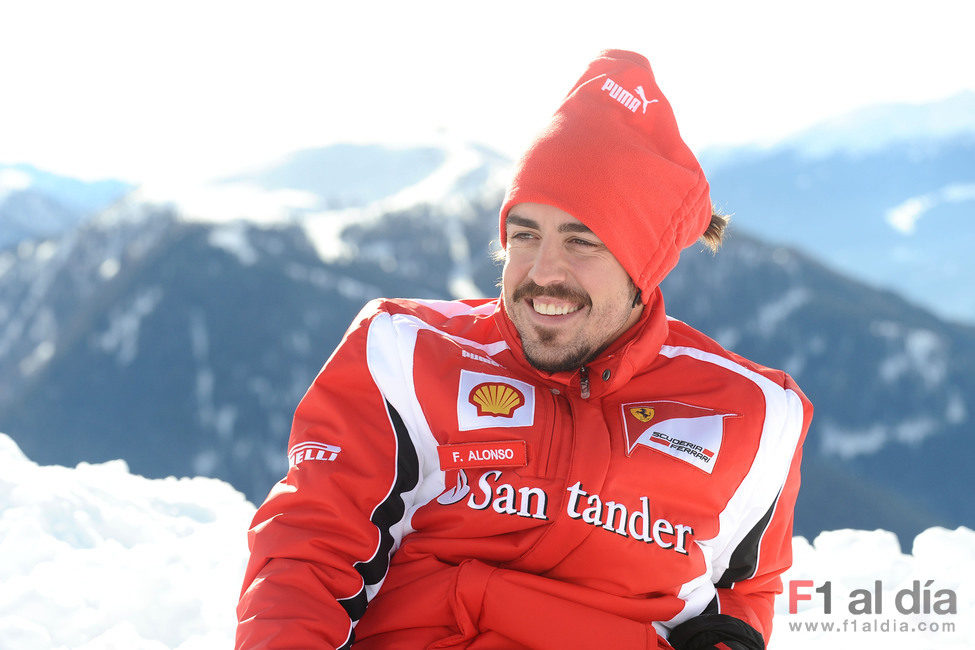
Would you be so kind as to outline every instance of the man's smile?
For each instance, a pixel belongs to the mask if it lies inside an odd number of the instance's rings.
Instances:
[[[536,313],[548,316],[559,316],[573,313],[581,309],[582,305],[560,301],[554,301],[546,299],[542,297],[538,297],[528,301]]]
[[[509,316],[519,335],[526,360],[537,369],[547,372],[570,372],[589,362],[638,320],[643,306],[635,306],[634,295],[637,290],[625,270],[596,235],[577,218],[555,206],[527,202],[514,205],[505,221],[507,245],[502,278],[503,297]]]

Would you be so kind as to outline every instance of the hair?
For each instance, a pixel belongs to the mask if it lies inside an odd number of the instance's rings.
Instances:
[[[701,236],[699,241],[713,253],[717,252],[723,242],[725,231],[732,216],[723,214],[712,204],[712,213],[709,225]]]
[[[490,258],[494,263],[499,264],[505,263],[507,256],[506,248],[502,246],[499,239],[494,239],[489,243],[490,253]]]

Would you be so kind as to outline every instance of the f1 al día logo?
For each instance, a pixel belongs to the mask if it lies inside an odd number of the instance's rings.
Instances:
[[[818,585],[812,580],[790,580],[787,585],[788,609],[790,616],[787,622],[787,633],[812,636],[816,638],[837,633],[851,635],[886,633],[956,634],[959,630],[955,616],[958,611],[958,598],[954,589],[938,588],[934,580],[915,580],[899,589],[885,589],[882,580],[875,580],[872,586],[850,590],[838,589],[828,580]],[[909,647],[973,647],[951,643],[939,645],[913,645]],[[886,647],[865,640],[856,647]],[[828,616],[816,617],[817,612]],[[943,637],[946,643],[951,637]],[[925,641],[932,639],[926,635]]]
[[[845,599],[846,609],[852,615],[871,614],[898,613],[903,615],[914,614],[936,614],[941,615],[957,613],[957,595],[954,590],[945,588],[937,589],[933,580],[913,580],[910,586],[897,590],[891,598],[889,592],[886,599],[882,580],[875,580],[871,588],[859,588],[851,590]],[[834,606],[834,596],[832,582],[828,580],[818,587],[813,580],[790,580],[788,584],[789,614],[797,614],[800,601],[815,601],[821,599],[823,614],[831,614]],[[841,594],[836,594],[837,601],[841,599]]]

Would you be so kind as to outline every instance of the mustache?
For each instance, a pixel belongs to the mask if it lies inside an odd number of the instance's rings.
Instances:
[[[531,299],[539,297],[548,297],[561,300],[575,302],[586,307],[591,306],[591,299],[588,295],[572,289],[564,284],[556,284],[543,286],[537,285],[534,281],[529,279],[517,287],[512,296],[512,301],[517,302],[523,299]]]

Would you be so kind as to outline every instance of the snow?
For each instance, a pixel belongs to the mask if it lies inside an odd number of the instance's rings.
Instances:
[[[21,170],[10,168],[0,168],[0,202],[4,201],[11,193],[18,191],[22,191],[32,186],[33,180],[30,175]]]
[[[162,300],[163,294],[161,287],[156,286],[140,290],[130,303],[119,309],[115,309],[110,313],[108,326],[105,332],[97,336],[96,340],[99,347],[105,353],[115,355],[117,363],[121,366],[127,366],[135,360],[138,350],[139,334],[142,320],[151,314]]]
[[[0,573],[0,648],[35,649],[179,648],[183,650],[231,647],[235,621],[234,610],[246,556],[246,529],[255,508],[227,483],[207,478],[149,480],[129,473],[122,460],[94,465],[82,463],[75,468],[39,466],[26,458],[9,437],[0,434]]]
[[[209,233],[208,242],[211,246],[225,251],[237,258],[241,265],[250,266],[258,261],[259,256],[249,239],[247,225],[242,221],[238,220],[216,227]]]
[[[381,210],[366,208],[348,208],[307,216],[303,221],[303,227],[310,241],[314,246],[319,257],[324,263],[331,263],[337,260],[345,259],[353,256],[354,252],[350,246],[342,240],[342,232],[349,226],[358,222],[365,222],[381,215]]]
[[[309,192],[294,190],[269,190],[250,183],[226,183],[228,184],[182,187],[150,187],[145,190],[145,195],[152,201],[166,202],[175,195],[179,197],[177,201],[181,213],[192,220],[212,223],[233,222],[243,217],[258,225],[272,225],[291,222],[294,215],[314,209],[320,198]]]
[[[14,254],[8,251],[4,252],[0,252],[0,279],[13,267],[16,262],[16,259]]]
[[[802,287],[792,287],[777,299],[763,306],[758,310],[756,318],[759,330],[762,334],[769,335],[773,333],[786,318],[809,301],[809,291]]]
[[[890,385],[909,373],[920,377],[925,387],[931,389],[937,388],[945,381],[948,371],[948,354],[945,342],[934,332],[924,329],[905,329],[899,324],[888,321],[876,321],[870,324],[870,331],[875,335],[886,340],[892,349],[890,354],[881,364],[878,371],[881,380]]]
[[[964,399],[960,393],[956,390],[952,390],[948,395],[945,415],[945,419],[948,423],[956,425],[966,421],[968,416],[967,410]]]
[[[930,417],[917,416],[912,418],[901,421],[894,427],[893,432],[894,439],[900,442],[918,445],[925,439],[938,433],[942,422]]]
[[[926,213],[942,204],[959,203],[970,201],[975,201],[975,183],[953,183],[945,186],[936,191],[919,196],[911,197],[894,207],[887,210],[885,214],[885,219],[890,226],[904,235],[912,235],[916,228],[917,221]]]
[[[0,620],[0,648],[105,650],[117,648],[197,650],[232,647],[235,623],[234,611],[246,560],[246,532],[255,507],[228,484],[208,478],[150,480],[130,473],[123,461],[65,467],[38,465],[26,458],[10,438],[0,433]],[[795,565],[784,575],[785,593],[776,599],[772,649],[817,650],[827,643],[837,650],[868,647],[889,649],[932,647],[949,650],[974,647],[975,627],[969,623],[975,611],[975,530],[931,528],[916,537],[911,555],[901,553],[895,536],[890,532],[842,530],[821,533],[814,541],[794,538]],[[939,627],[939,632],[866,632],[865,624],[884,624]],[[863,604],[863,593],[880,593],[881,614],[851,613],[849,607]],[[797,594],[811,597],[796,601],[796,614],[788,612],[791,582]],[[821,589],[829,581],[832,611],[825,613]],[[916,584],[918,613],[900,613],[911,609]],[[825,631],[821,626],[832,623],[839,631]]]
[[[867,106],[835,116],[783,136],[732,145],[718,144],[701,150],[699,158],[709,174],[736,164],[743,153],[764,155],[782,152],[793,152],[805,160],[814,161],[837,155],[855,158],[875,153],[891,146],[910,145],[913,149],[912,153],[922,165],[927,144],[971,137],[975,132],[975,122],[971,119],[975,108],[975,92],[968,90],[938,101],[923,103],[884,103]],[[797,185],[800,189],[808,182],[808,178],[798,178]]]
[[[238,408],[231,404],[217,405],[214,397],[217,375],[209,361],[209,335],[203,312],[197,311],[190,315],[189,324],[189,333],[194,361],[196,365],[195,392],[197,407],[197,417],[200,424],[215,431],[219,440],[228,441],[232,437],[238,414]],[[212,452],[204,451],[197,455],[192,465],[197,474],[210,474],[219,461]]]
[[[136,189],[95,215],[92,219],[93,224],[107,230],[113,227],[125,224],[132,224],[151,223],[160,206],[154,201],[152,196],[143,189]]]
[[[510,173],[510,163],[479,146],[443,135],[424,143],[415,143],[414,147],[437,149],[443,159],[419,180],[413,181],[414,169],[393,168],[386,171],[387,176],[377,179],[377,187],[396,187],[394,191],[372,194],[350,202],[341,188],[331,187],[327,181],[330,176],[341,176],[342,171],[325,167],[315,171],[324,178],[316,190],[300,189],[308,184],[307,168],[300,174],[283,162],[262,172],[250,181],[213,180],[194,184],[144,187],[132,195],[132,201],[171,206],[184,220],[224,226],[212,232],[209,243],[233,254],[245,265],[255,263],[257,255],[246,235],[245,224],[261,226],[298,225],[304,229],[320,257],[326,263],[351,256],[353,252],[340,235],[350,224],[368,224],[390,213],[425,204],[443,207],[451,257],[454,263],[448,282],[452,293],[466,297],[480,295],[470,275],[470,257],[460,220],[469,201],[502,191]],[[316,155],[315,149],[292,154]],[[382,168],[383,159],[379,153],[375,163]],[[408,152],[411,147],[405,146],[399,152]]]
[[[56,347],[54,343],[48,339],[38,344],[30,354],[19,363],[18,367],[21,374],[25,377],[31,376],[43,368],[46,363],[52,359],[56,351]]]
[[[793,540],[794,565],[784,576],[785,592],[776,599],[774,631],[770,648],[822,648],[826,644],[837,650],[860,648],[883,648],[887,650],[926,648],[952,649],[971,648],[975,642],[975,629],[970,622],[975,609],[975,594],[970,586],[975,573],[975,531],[965,528],[953,530],[932,527],[915,537],[911,554],[901,554],[895,534],[885,531],[862,531],[846,530],[823,532],[810,544],[804,537]],[[789,613],[790,581],[811,580],[814,587],[796,587],[796,592],[811,595],[811,600],[796,600],[796,614]],[[831,613],[824,613],[825,594],[816,592],[813,588],[821,588],[829,581]],[[950,594],[954,594],[954,613],[950,611]],[[833,631],[823,629],[823,625],[832,623]]]
[[[444,142],[445,161],[434,171],[420,182],[403,189],[393,195],[382,200],[386,211],[394,211],[427,202],[442,202],[443,198],[449,197],[455,189],[459,179],[476,170],[485,163],[483,154],[462,143],[456,142]]]
[[[716,333],[715,338],[719,344],[728,349],[734,349],[735,347],[741,339],[741,333],[737,328],[731,327],[725,327]]]
[[[44,263],[53,258],[57,251],[57,244],[50,240],[46,240],[39,243],[36,247],[34,253],[37,262]]]
[[[58,323],[53,311],[48,306],[41,306],[30,322],[26,333],[30,340],[38,342],[31,352],[19,362],[18,367],[22,376],[27,377],[33,375],[43,368],[53,357],[56,351],[56,342],[58,334]]]
[[[337,274],[320,267],[309,267],[294,263],[286,265],[285,271],[289,278],[298,281],[307,282],[323,289],[336,290],[344,297],[352,301],[365,302],[381,295],[380,287],[364,283],[353,277]]]
[[[331,163],[321,156],[330,148],[295,151],[291,157],[304,156],[305,164],[298,170],[288,157],[263,170],[249,172],[248,180],[210,180],[196,183],[144,186],[139,192],[143,201],[174,204],[185,219],[210,223],[225,223],[244,218],[253,223],[289,225],[317,215],[332,215],[369,208],[368,213],[388,213],[425,203],[440,204],[457,193],[465,179],[482,170],[486,176],[477,186],[481,192],[498,191],[507,181],[508,166],[500,157],[472,144],[445,135],[414,146],[397,147],[361,145],[363,155],[374,147],[375,165],[386,175],[371,184],[386,189],[355,198],[355,191],[341,186],[335,187],[331,177],[341,178],[344,170],[328,168]],[[419,180],[413,180],[416,170],[410,167],[384,165],[388,158],[425,148],[436,149],[443,159]],[[319,174],[320,182],[309,184],[308,173]],[[309,170],[308,165],[320,166]]]
[[[105,280],[109,280],[116,276],[121,269],[120,263],[118,259],[113,257],[111,257],[104,260],[99,266],[98,273],[101,278]]]
[[[939,140],[965,136],[975,132],[975,126],[971,118],[975,102],[975,93],[966,91],[934,103],[920,104],[907,103],[873,105],[828,119],[787,139],[780,147],[792,147],[810,159],[817,159],[836,153],[855,156],[874,152],[892,144],[916,141]]]
[[[873,424],[862,427],[852,427],[842,426],[828,420],[819,423],[821,453],[830,456],[835,456],[845,461],[861,456],[868,456],[877,452],[890,442],[895,442],[917,446],[929,437],[933,437],[943,430],[945,422],[956,425],[966,421],[967,415],[963,399],[955,390],[948,394],[942,419],[925,415],[905,416],[895,425],[887,426]]]
[[[831,422],[827,421],[819,423],[822,452],[826,455],[835,455],[845,461],[860,455],[870,455],[880,450],[889,439],[886,431],[882,425],[876,424],[863,428],[853,429],[838,426]]]

